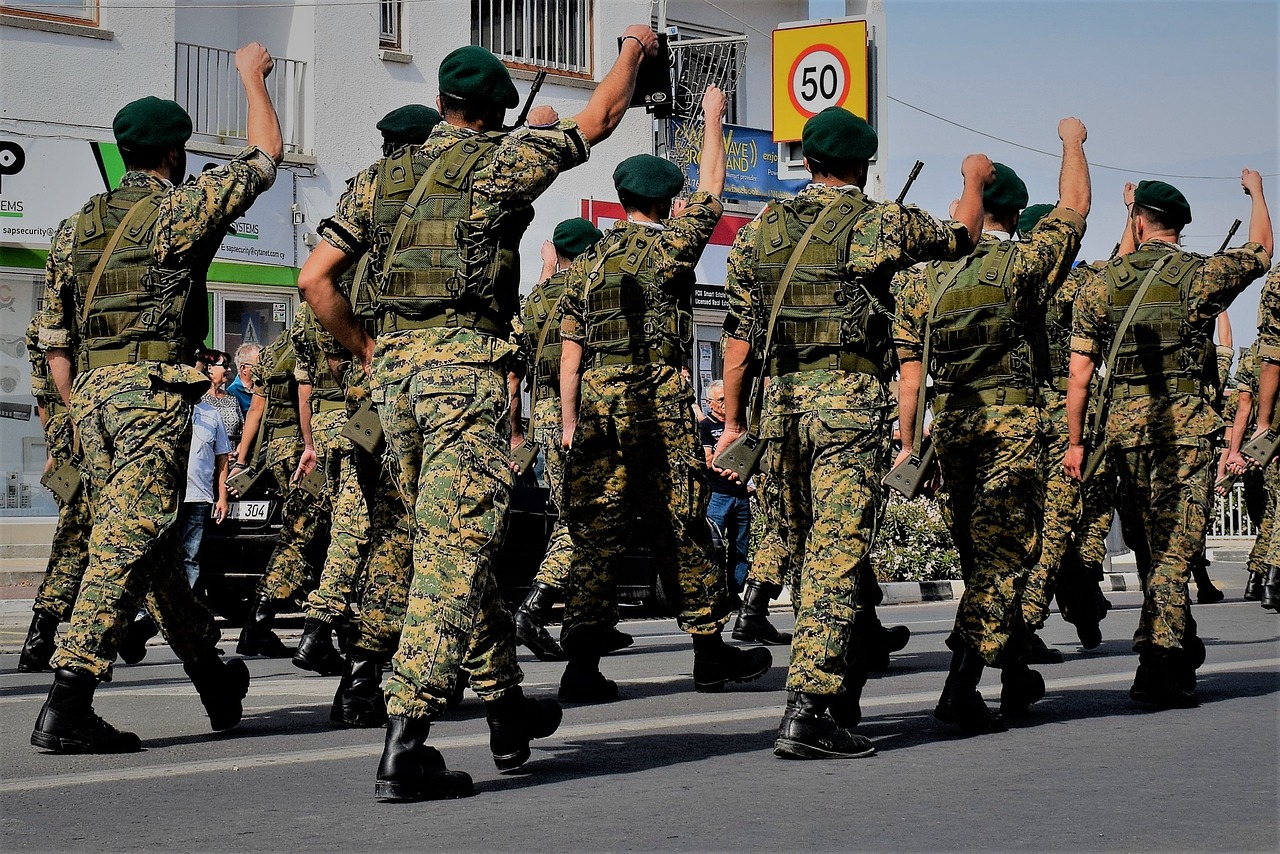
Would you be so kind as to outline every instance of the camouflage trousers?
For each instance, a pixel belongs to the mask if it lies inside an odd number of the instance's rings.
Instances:
[[[1272,567],[1280,565],[1280,527],[1277,523],[1277,515],[1280,510],[1280,463],[1273,461],[1262,473],[1265,495],[1262,517],[1254,544],[1248,557],[1247,570],[1264,574]]]
[[[860,410],[817,410],[780,413],[765,410],[761,435],[768,439],[762,462],[762,502],[769,530],[777,531],[777,545],[765,544],[765,562],[787,567],[796,619],[786,689],[832,696],[843,689],[862,574],[881,519],[883,486],[890,436],[883,417]]]
[[[369,535],[369,513],[357,474],[354,443],[340,435],[349,418],[344,406],[332,407],[326,402],[311,416],[311,428],[318,465],[325,477],[325,490],[330,506],[330,539],[317,587],[308,594],[306,616],[328,622],[348,619],[351,615],[350,604],[355,594],[356,578],[368,549]]]
[[[696,436],[691,413],[684,419],[658,418],[646,413],[609,414],[597,403],[589,373],[583,383],[581,412],[567,460],[564,513],[574,548],[561,642],[569,655],[591,655],[596,652],[577,639],[592,636],[586,629],[617,624],[613,570],[628,543],[638,515],[643,520],[639,535],[648,544],[665,589],[676,601],[679,627],[691,634],[713,635],[722,631],[732,606],[726,598],[723,573],[715,561],[705,513],[709,495],[704,454]]]
[[[35,599],[33,610],[49,614],[64,622],[70,619],[83,574],[88,561],[88,547],[91,525],[87,482],[71,501],[65,502],[58,498],[59,512],[45,574]],[[56,466],[72,460],[73,431],[70,415],[60,403],[47,404],[44,432],[47,449]]]
[[[1062,462],[1069,445],[1064,394],[1050,393],[1045,411],[1043,468],[1044,508],[1040,558],[1029,574],[1022,598],[1023,617],[1028,628],[1035,630],[1043,626],[1055,593],[1068,596],[1082,585],[1095,582],[1092,575],[1105,557],[1105,538],[1109,530],[1114,510],[1114,474],[1104,465],[1083,485],[1066,475]],[[1060,575],[1068,575],[1064,586],[1060,591],[1057,583]]]
[[[328,454],[327,467],[332,497],[331,539],[319,585],[308,596],[306,616],[326,622],[349,620],[355,629],[355,646],[388,657],[394,652],[403,626],[412,566],[411,536],[407,513],[391,466],[340,436],[339,426]],[[339,421],[346,423],[345,411]]]
[[[1012,639],[1025,636],[1022,598],[1027,580],[1039,557],[1044,498],[1041,476],[1043,448],[1040,438],[1039,411],[1029,407],[1005,405],[975,407],[939,413],[932,432],[945,487],[952,536],[959,556],[965,588],[957,608],[954,631],[990,665],[1003,663],[1001,656]],[[1011,647],[1008,655],[1018,655],[1022,650]]]
[[[263,576],[256,589],[256,597],[271,602],[293,600],[303,591],[311,572],[306,555],[309,545],[329,524],[330,510],[328,496],[314,497],[302,488],[289,485],[303,450],[300,437],[290,435],[270,438],[267,445],[267,468],[279,485],[283,496],[282,527]]]
[[[211,615],[195,598],[181,568],[180,549],[175,525],[184,484],[191,430],[191,405],[182,395],[155,380],[151,389],[120,390],[115,382],[95,380],[94,374],[111,368],[86,371],[75,379],[71,414],[78,430],[84,457],[82,473],[87,477],[93,524],[88,543],[89,558],[67,632],[61,635],[51,666],[78,668],[107,680],[125,630],[143,599],[177,657],[187,662],[212,654],[220,634]]]
[[[514,623],[500,595],[492,563],[504,535],[512,485],[506,374],[495,362],[432,362],[406,378],[378,384],[379,374],[392,373],[397,361],[412,358],[389,347],[382,355],[383,371],[375,361],[373,397],[382,423],[390,457],[398,462],[400,491],[412,513],[413,570],[402,634],[385,691],[389,714],[431,718],[441,714],[462,668],[468,671],[471,687],[482,699],[495,700],[519,685],[524,677],[516,660]]]
[[[551,534],[547,550],[533,581],[552,586],[561,591],[567,589],[573,555],[573,543],[565,520],[564,505],[565,452],[562,441],[561,414],[558,398],[536,400],[531,426],[533,438],[539,448],[544,464],[544,472],[552,501],[560,512]]]
[[[1187,588],[1190,575],[1190,561],[1202,552],[1205,537],[1207,494],[1211,488],[1213,445],[1207,438],[1183,445],[1153,445],[1111,450],[1109,457],[1120,477],[1119,509],[1125,542],[1133,550],[1145,599],[1134,639],[1134,651],[1181,648],[1191,612]]]

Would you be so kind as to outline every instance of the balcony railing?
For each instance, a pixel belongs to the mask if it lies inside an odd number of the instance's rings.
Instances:
[[[233,144],[247,139],[247,102],[235,66],[235,51],[176,42],[175,98],[191,115],[195,134],[214,142]],[[306,62],[277,58],[266,83],[279,117],[286,152],[299,153],[308,150],[304,117],[306,74]]]
[[[1258,533],[1246,509],[1244,494],[1244,484],[1238,480],[1225,496],[1215,496],[1214,505],[1209,518],[1209,537],[1254,537]]]
[[[472,43],[484,46],[503,59],[514,63],[552,70],[571,75],[585,76],[591,73],[591,46],[592,0],[471,0]]]

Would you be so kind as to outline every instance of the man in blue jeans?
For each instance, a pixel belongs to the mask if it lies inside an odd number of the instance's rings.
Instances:
[[[710,482],[711,494],[706,516],[719,526],[730,553],[732,573],[726,580],[728,590],[741,594],[749,571],[748,554],[751,523],[749,496],[750,486],[717,475],[713,472]],[[700,421],[699,430],[707,464],[710,469],[714,450],[724,428],[725,400],[723,380],[715,380],[708,388],[709,415]]]

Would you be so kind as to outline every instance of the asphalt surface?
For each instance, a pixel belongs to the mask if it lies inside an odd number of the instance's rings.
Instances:
[[[1068,656],[1063,664],[1042,667],[1049,695],[1005,734],[964,738],[931,717],[949,656],[943,642],[954,615],[955,602],[885,607],[882,619],[911,626],[912,642],[865,690],[862,732],[874,739],[880,754],[864,760],[794,762],[775,759],[770,750],[784,701],[785,651],[775,648],[775,667],[763,679],[719,695],[692,692],[692,646],[671,620],[628,621],[636,645],[604,660],[604,671],[621,684],[624,700],[602,706],[568,706],[559,732],[539,742],[521,774],[499,775],[490,760],[482,703],[470,692],[461,707],[434,725],[431,741],[452,767],[473,774],[478,795],[459,801],[380,805],[372,794],[383,730],[332,730],[326,717],[337,679],[306,675],[284,660],[248,659],[253,678],[242,724],[226,735],[210,735],[198,698],[167,646],[154,645],[141,665],[116,667],[114,682],[99,689],[95,707],[106,719],[143,737],[144,751],[124,756],[57,756],[40,753],[28,743],[30,730],[50,682],[49,674],[16,674],[14,654],[0,655],[0,846],[6,851],[574,851],[585,850],[990,851],[1274,851],[1278,848],[1277,783],[1280,749],[1280,618],[1240,599],[1244,571],[1238,564],[1214,564],[1214,577],[1229,584],[1227,602],[1194,608],[1209,658],[1200,672],[1199,709],[1150,712],[1126,697],[1137,660],[1129,648],[1141,598],[1136,593],[1114,593],[1101,648],[1083,652],[1071,627],[1054,615],[1042,636]],[[554,694],[563,665],[538,662],[521,650],[528,694]],[[981,689],[990,701],[999,697],[998,673],[988,670]],[[790,627],[790,615],[775,611],[775,624]],[[222,648],[235,654],[230,631]]]

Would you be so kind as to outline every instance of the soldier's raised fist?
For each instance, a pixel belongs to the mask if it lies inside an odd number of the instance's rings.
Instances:
[[[1245,193],[1251,196],[1262,192],[1262,179],[1260,173],[1246,168],[1242,170],[1241,181],[1242,187]]]
[[[1082,144],[1087,138],[1087,130],[1085,126],[1078,118],[1071,117],[1061,119],[1058,126],[1058,134],[1061,140],[1065,143],[1078,143]]]
[[[994,163],[984,154],[977,153],[966,156],[962,162],[961,171],[964,179],[975,181],[985,187],[990,185],[995,179]]]
[[[624,46],[627,38],[634,38],[639,42],[645,56],[650,57],[656,56],[658,48],[658,42],[657,35],[650,26],[640,24],[634,24],[627,27],[622,36]]]
[[[246,45],[237,50],[235,57],[235,65],[240,74],[246,76],[256,75],[264,79],[269,75],[273,68],[274,63],[268,51],[261,44],[254,42]]]

